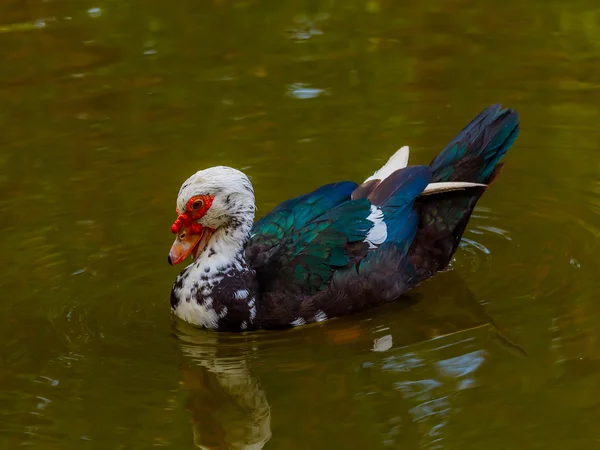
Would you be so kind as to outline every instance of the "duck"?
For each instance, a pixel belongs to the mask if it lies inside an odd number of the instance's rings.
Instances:
[[[168,256],[170,265],[180,264],[190,255],[192,262],[179,273],[171,289],[170,304],[175,316],[195,326],[215,331],[240,332],[293,328],[357,313],[400,299],[408,291],[448,267],[479,199],[500,173],[504,164],[501,160],[519,134],[519,114],[498,104],[484,109],[427,165],[408,165],[409,148],[405,146],[396,151],[383,166],[359,184],[352,181],[336,181],[281,203],[257,221],[254,188],[248,176],[235,168],[220,166],[199,170],[181,185],[176,202],[177,217],[170,229],[176,237]]]

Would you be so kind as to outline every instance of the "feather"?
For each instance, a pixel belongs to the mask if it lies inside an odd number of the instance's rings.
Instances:
[[[420,218],[417,231],[410,252],[410,263],[416,274],[416,279],[422,280],[447,266],[458,245],[474,208],[481,195],[485,192],[486,186],[475,185],[461,190],[437,193],[419,197],[415,203],[415,209]]]
[[[367,198],[371,193],[382,181],[378,179],[372,179],[365,182],[359,186],[353,191],[351,195],[351,199],[354,200],[362,198]]]
[[[437,183],[432,183],[428,184],[421,194],[422,196],[426,195],[430,195],[439,193],[448,192],[467,189],[467,188],[481,186],[485,187],[485,184],[465,182],[439,182]]]
[[[394,205],[398,205],[412,200],[421,193],[424,188],[428,185],[431,178],[428,166],[412,166],[397,171],[393,173],[381,182],[381,184],[367,197],[373,205],[382,205],[392,199]]]
[[[517,137],[519,130],[519,115],[511,109],[501,109],[501,105],[493,105],[482,112],[467,125],[439,154],[430,164],[433,182],[440,182],[463,181],[487,184],[497,164]]]
[[[366,179],[363,183],[354,190],[351,196],[352,200],[368,197],[372,191],[376,189],[382,181],[396,171],[404,168],[408,165],[409,151],[409,147],[407,146],[402,147],[391,156],[386,163],[371,176]]]
[[[382,181],[396,171],[407,167],[409,156],[409,146],[403,146],[393,154],[383,166],[379,169],[371,176],[366,179],[363,184],[373,180],[378,180]]]
[[[311,192],[283,202],[276,207],[272,211],[256,222],[252,228],[250,238],[246,247],[245,256],[252,267],[257,268],[269,263],[269,259],[277,256],[279,244],[284,237],[291,234],[296,230],[301,228],[312,220],[320,216],[332,208],[349,200],[351,194],[358,185],[352,182],[340,182],[325,185]]]
[[[252,230],[252,234],[269,235],[274,235],[279,238],[283,235],[286,231],[299,228],[313,219],[321,215],[332,208],[348,200],[353,190],[358,186],[355,182],[345,182],[328,184],[321,187],[310,193],[299,196],[281,203],[268,214],[255,223]]]

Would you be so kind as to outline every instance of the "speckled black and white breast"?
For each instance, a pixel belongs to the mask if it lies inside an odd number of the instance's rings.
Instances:
[[[171,295],[171,307],[175,315],[185,321],[198,326],[214,330],[225,331],[241,331],[255,329],[255,322],[257,311],[257,305],[254,284],[254,271],[248,268],[241,257],[227,260],[217,254],[208,252],[205,257],[197,261],[183,270],[174,283]]]

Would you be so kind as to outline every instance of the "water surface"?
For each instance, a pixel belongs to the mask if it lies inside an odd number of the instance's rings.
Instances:
[[[8,0],[0,4],[0,143],[0,321],[0,447],[45,449],[94,448],[279,448],[586,449],[599,447],[600,384],[600,282],[596,271],[600,225],[600,127],[600,7],[594,1],[460,1],[393,2],[388,0],[264,1]],[[449,271],[422,285],[404,301],[356,316],[287,332],[226,335],[195,330],[174,319],[169,312],[169,289],[179,269],[167,265],[176,193],[182,181],[198,169],[222,163],[245,170],[254,183],[261,215],[283,200],[329,182],[344,179],[363,180],[402,145],[411,145],[411,162],[426,164],[479,110],[496,101],[517,109],[522,116],[522,133],[507,157],[503,175],[481,200]]]

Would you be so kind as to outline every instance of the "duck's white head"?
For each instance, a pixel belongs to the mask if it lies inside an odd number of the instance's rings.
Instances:
[[[254,217],[255,208],[253,187],[247,176],[239,170],[223,166],[218,166],[199,171],[186,180],[181,186],[177,199],[177,211],[178,217],[171,229],[177,236],[169,254],[169,263],[174,265],[184,260],[190,253],[194,261],[204,251],[213,234],[220,230],[224,231],[223,236],[232,240],[240,240],[244,234],[248,234]]]

